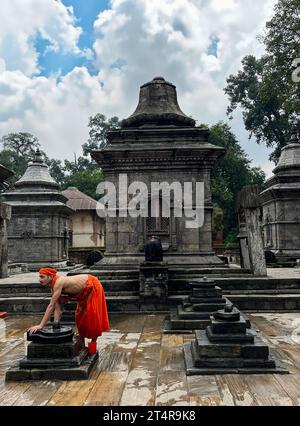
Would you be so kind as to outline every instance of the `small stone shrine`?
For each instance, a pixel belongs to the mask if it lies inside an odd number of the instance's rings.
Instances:
[[[289,373],[286,369],[279,365],[270,354],[269,348],[257,335],[253,329],[247,330],[247,322],[239,310],[231,305],[225,305],[224,309],[215,312],[210,318],[210,325],[204,330],[195,330],[195,340],[184,345],[184,355],[187,375],[231,374],[280,373]]]
[[[66,205],[67,199],[59,190],[59,186],[50,175],[47,165],[45,163],[39,150],[37,150],[33,159],[29,164],[24,174],[15,184],[15,190],[6,191],[3,195],[4,201],[11,206],[12,211],[11,216],[11,220],[8,227],[8,254],[10,262],[23,262],[28,264],[28,270],[37,271],[41,266],[47,265],[59,268],[65,266],[68,259],[68,228],[67,224],[69,216],[75,211]]]
[[[169,319],[165,320],[165,332],[173,331],[182,332],[186,332],[189,330],[204,329],[210,322],[210,317],[213,312],[223,308],[226,304],[230,303],[227,298],[223,297],[221,288],[216,286],[215,280],[204,277],[202,278],[193,280],[188,282],[188,285],[191,289],[191,293],[187,300],[183,301],[182,304],[171,310]]]
[[[8,369],[6,373],[6,381],[45,380],[77,380],[88,379],[90,373],[98,357],[98,352],[92,355],[89,354],[87,349],[78,337],[74,337],[74,333],[71,327],[63,326],[47,326],[31,335],[27,334],[27,340],[31,342],[27,345],[27,355],[18,364]]]
[[[289,266],[294,266],[300,257],[300,145],[299,130],[294,128],[290,142],[282,148],[280,158],[276,166],[273,171],[273,176],[266,181],[264,190],[260,194],[260,202],[262,206],[263,214],[263,223],[264,249],[273,252],[276,258],[277,263]]]

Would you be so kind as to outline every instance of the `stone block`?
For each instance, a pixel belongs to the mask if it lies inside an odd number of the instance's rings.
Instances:
[[[211,330],[213,334],[242,334],[246,333],[246,322],[245,320],[240,318],[240,320],[236,321],[222,321],[218,320],[211,316]]]
[[[45,358],[49,358],[49,353],[51,353],[51,356],[58,359],[63,358],[73,358],[76,354],[75,348],[73,342],[67,343],[58,343],[54,345],[53,344],[49,344],[32,342],[28,345],[27,350],[27,357],[33,359],[39,358],[43,359]]]
[[[254,359],[268,359],[269,355],[269,350],[268,346],[267,346],[257,338],[255,338],[254,345],[244,345],[242,346],[241,355],[243,358]]]
[[[204,288],[199,289],[193,288],[193,292],[192,293],[193,297],[213,297],[215,298],[222,297],[222,290],[218,287],[214,287],[216,288],[212,288],[202,289]]]
[[[200,304],[193,304],[193,308],[192,306],[194,312],[216,312],[214,311],[220,310],[224,308],[224,304],[222,303],[202,303]]]
[[[243,344],[246,343],[253,343],[254,341],[254,334],[248,330],[247,333],[243,334],[237,334],[239,333],[231,334],[213,334],[211,330],[211,326],[209,325],[206,330],[207,338],[208,336],[209,341],[214,342],[226,342]]]

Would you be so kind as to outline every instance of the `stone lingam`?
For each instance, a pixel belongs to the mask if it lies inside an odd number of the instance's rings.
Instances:
[[[164,333],[187,333],[197,329],[205,329],[210,323],[210,318],[212,313],[225,307],[231,303],[226,297],[222,296],[222,289],[216,285],[216,280],[205,277],[194,279],[188,282],[188,286],[191,290],[191,292],[187,299],[182,302],[182,304],[171,310],[169,315],[164,324]],[[247,318],[246,321],[247,328],[251,327],[249,320]]]
[[[27,356],[20,360],[18,364],[8,369],[6,373],[6,381],[45,380],[75,380],[88,379],[90,373],[98,358],[98,352],[92,355],[90,355],[82,340],[78,336],[74,336],[74,333],[71,327],[63,326],[54,322],[52,326],[47,326],[31,335],[27,332],[27,341],[30,341],[27,347]]]
[[[270,354],[269,348],[260,338],[253,329],[247,329],[247,322],[239,310],[231,304],[212,314],[210,320],[210,325],[204,330],[195,330],[195,340],[189,343],[184,345],[184,355],[187,375],[229,374],[239,374],[278,373],[285,374],[289,372],[280,365],[273,355]]]

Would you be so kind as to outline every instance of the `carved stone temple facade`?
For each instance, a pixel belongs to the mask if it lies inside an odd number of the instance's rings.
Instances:
[[[158,210],[157,217],[126,217],[117,202],[116,217],[106,217],[106,255],[94,268],[100,268],[105,265],[115,266],[126,265],[138,266],[144,258],[144,245],[151,235],[159,236],[164,250],[164,259],[169,265],[196,266],[223,266],[222,262],[215,254],[212,248],[212,231],[211,173],[218,160],[224,153],[224,149],[208,142],[209,131],[205,128],[195,126],[195,121],[182,112],[177,101],[176,87],[161,77],[157,77],[141,86],[138,105],[133,114],[128,118],[123,120],[121,128],[108,133],[108,145],[103,149],[92,151],[91,155],[101,167],[105,181],[112,182],[119,192],[119,181],[123,186],[125,179],[119,179],[120,174],[127,175],[127,186],[136,181],[145,183],[147,187],[149,214],[151,209],[151,182],[168,183],[179,182],[184,189],[184,182],[193,182],[193,198],[195,202],[195,182],[204,182],[204,225],[198,228],[187,228],[185,217],[174,217],[174,197],[170,202],[170,217],[165,217],[162,213],[164,198],[155,201]]]
[[[274,253],[278,263],[296,262],[296,259],[300,259],[300,145],[299,132],[295,128],[290,141],[291,142],[282,148],[279,161],[273,172],[274,175],[266,182],[265,188],[260,194],[260,200],[262,205],[263,213],[264,248]]]
[[[0,278],[4,278],[8,276],[8,238],[7,233],[8,223],[11,217],[11,207],[3,202],[1,194],[4,189],[5,191],[6,184],[6,180],[11,177],[14,173],[10,170],[0,164]]]
[[[12,212],[12,216],[8,228],[8,254],[10,262],[23,262],[28,264],[28,269],[34,271],[38,270],[43,265],[51,265],[54,267],[64,266],[68,258],[68,241],[67,222],[69,217],[74,211],[66,205],[67,199],[59,190],[59,186],[50,175],[47,165],[45,163],[39,150],[37,150],[33,159],[29,164],[27,169],[24,174],[15,184],[15,189],[4,193],[3,195],[5,202],[11,206]]]

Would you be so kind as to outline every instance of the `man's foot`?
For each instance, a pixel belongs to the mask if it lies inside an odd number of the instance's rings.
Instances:
[[[92,341],[88,343],[88,349],[90,355],[91,353],[91,355],[96,353],[97,349],[97,346],[96,341]]]

